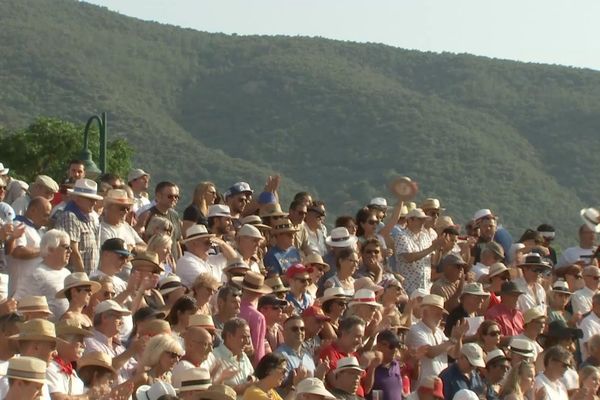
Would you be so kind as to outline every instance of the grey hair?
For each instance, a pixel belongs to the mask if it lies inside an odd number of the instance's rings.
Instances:
[[[65,242],[70,245],[70,239],[68,234],[64,231],[56,229],[51,229],[42,236],[40,244],[40,254],[43,258],[48,255],[50,249],[54,249],[60,246],[61,241]]]

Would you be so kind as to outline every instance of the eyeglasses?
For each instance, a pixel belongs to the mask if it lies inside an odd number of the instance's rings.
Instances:
[[[487,333],[488,336],[496,337],[500,335],[502,333],[499,331],[492,331]]]
[[[371,225],[374,225],[378,223],[379,222],[376,218],[375,220],[368,220],[365,222]]]
[[[59,247],[67,251],[72,251],[71,247],[69,246],[71,245],[65,244],[60,244]]]
[[[336,301],[331,304],[335,304],[341,307],[347,307],[347,303],[342,301]]]
[[[300,282],[306,284],[311,282],[311,279],[309,278],[294,278],[295,280]]]
[[[131,207],[127,206],[123,206],[125,207],[120,207],[119,210],[123,212],[129,212],[131,209]]]
[[[305,332],[305,327],[303,326],[294,326],[290,327],[290,330],[295,333],[304,332]]]
[[[179,195],[175,194],[171,194],[167,195],[167,198],[171,200],[177,200],[181,197]]]
[[[165,351],[166,354],[172,358],[176,359],[180,359],[181,357],[181,355],[177,353],[169,351]]]

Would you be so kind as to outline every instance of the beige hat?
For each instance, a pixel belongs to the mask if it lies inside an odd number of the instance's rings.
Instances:
[[[368,289],[376,293],[377,294],[381,294],[384,290],[383,286],[378,285],[374,283],[372,279],[369,277],[363,277],[356,279],[354,282],[354,287],[355,291],[357,291],[361,289]]]
[[[316,378],[306,378],[299,382],[296,388],[296,395],[304,393],[319,395],[329,399],[336,399],[336,397],[332,394],[325,388],[324,383],[320,379]]]
[[[351,298],[346,293],[343,288],[339,287],[333,287],[325,289],[322,297],[318,299],[321,305],[330,300],[341,300],[346,302]]]
[[[72,288],[88,286],[91,288],[91,294],[95,294],[97,292],[101,289],[101,284],[97,282],[90,280],[85,272],[74,272],[67,276],[64,280],[64,287],[60,291],[56,293],[55,298],[65,298],[66,291]]]
[[[406,216],[407,219],[412,218],[423,219],[427,219],[431,218],[429,217],[425,214],[421,208],[416,208],[412,210],[408,212],[408,213]]]
[[[211,315],[199,314],[194,314],[189,317],[188,323],[188,327],[194,327],[192,326],[200,327],[204,328],[208,330],[214,330],[215,326]]]
[[[63,337],[67,335],[80,335],[85,337],[89,337],[93,335],[91,331],[82,328],[80,322],[74,319],[68,319],[66,320],[62,320],[56,323],[55,329],[57,337]]]
[[[501,274],[505,272],[509,272],[509,270],[503,263],[499,262],[495,263],[490,266],[489,271],[488,278],[492,278],[493,277]]]
[[[274,292],[269,286],[265,284],[264,280],[265,280],[264,276],[256,272],[252,271],[248,271],[243,277],[235,277],[231,279],[243,288],[243,289],[258,293],[267,294]]]
[[[132,266],[134,269],[138,266],[149,263],[156,267],[156,272],[164,272],[164,268],[159,262],[159,258],[157,253],[151,251],[145,250],[147,251],[143,251],[137,252],[135,256],[131,261]]]
[[[250,215],[240,219],[240,224],[244,225],[248,224],[264,230],[269,230],[272,228],[271,227],[262,223],[262,218],[256,215]]]
[[[239,237],[251,237],[257,239],[263,239],[263,237],[258,228],[254,226],[249,224],[245,224],[238,230],[237,235]]]
[[[275,276],[265,280],[265,284],[267,284],[273,291],[273,293],[279,293],[288,292],[291,290],[286,286],[285,286],[279,276]]]
[[[487,353],[486,358],[486,364],[488,364],[492,361],[494,361],[498,359],[507,359],[506,355],[505,354],[501,349],[497,348]]]
[[[294,226],[289,219],[288,220],[287,218],[280,221],[275,225],[274,226],[271,232],[272,235],[275,235],[283,233],[294,233],[298,231],[299,229]]]
[[[115,301],[113,300],[104,300],[96,306],[94,314],[97,315],[105,312],[112,311],[118,313],[122,315],[131,315],[131,311],[124,308]]]
[[[222,204],[213,204],[208,207],[208,211],[207,218],[220,217],[231,217],[231,214],[230,207],[226,205]]]
[[[431,306],[436,307],[442,310],[443,310],[443,312],[447,314],[448,313],[446,309],[444,307],[444,298],[438,295],[434,294],[429,294],[425,296],[424,296],[422,301],[421,306]]]
[[[323,271],[327,273],[330,269],[330,266],[325,262],[324,261],[322,257],[319,253],[312,253],[304,257],[302,264],[303,264],[308,267],[310,263],[311,264],[315,264],[320,265],[323,267]]]
[[[88,179],[84,178],[76,180],[75,184],[73,189],[67,189],[68,193],[73,196],[77,196],[89,198],[95,200],[101,200],[104,198],[97,194],[97,185],[95,181]]]
[[[523,315],[525,325],[535,320],[543,318],[546,318],[546,315],[545,310],[543,306],[535,306],[525,311]]]
[[[183,285],[179,276],[171,274],[161,279],[158,284],[158,289],[161,295],[166,295],[180,288],[185,288],[185,286]]]
[[[238,256],[228,261],[226,267],[222,271],[226,273],[233,269],[243,270],[248,271],[251,269],[241,256]]]
[[[95,351],[87,352],[77,361],[77,371],[81,370],[83,367],[92,366],[103,367],[111,372],[116,375],[117,371],[112,367],[112,361],[111,357],[107,354],[103,352]]]
[[[201,224],[195,224],[190,227],[186,230],[186,234],[185,239],[182,240],[183,243],[190,242],[188,241],[204,238],[210,238],[216,236],[208,232],[206,226]]]
[[[201,399],[204,400],[237,400],[237,394],[234,389],[229,386],[221,384],[212,384],[208,390],[202,392]]]
[[[467,294],[469,294],[479,296],[483,296],[487,297],[491,294],[483,290],[483,287],[481,283],[477,283],[473,282],[471,283],[466,283],[463,288],[463,290],[461,296]]]
[[[42,296],[27,296],[22,298],[18,301],[17,308],[17,312],[22,314],[29,313],[45,313],[49,315],[53,315],[49,308],[46,297]]]
[[[271,217],[287,217],[289,214],[282,211],[280,204],[276,203],[274,204],[266,204],[262,206],[260,212],[259,211],[260,217],[260,218]]]
[[[345,248],[354,246],[359,239],[354,235],[350,235],[349,231],[344,227],[337,227],[332,229],[329,236],[326,237],[326,245],[331,247],[338,248]]]
[[[600,277],[600,268],[597,268],[599,267],[592,265],[591,265],[584,267],[582,275],[585,276]]]
[[[140,178],[143,176],[151,176],[143,170],[141,169],[133,169],[128,173],[128,177],[127,181],[128,183],[132,181]]]
[[[46,383],[46,374],[47,366],[46,362],[34,357],[21,356],[19,357],[14,357],[9,360],[6,373],[6,377],[10,379],[14,379],[44,384]]]
[[[460,227],[459,225],[454,223],[453,219],[449,216],[440,216],[437,220],[435,224],[435,230],[439,232],[441,232],[447,228],[452,227],[459,229]]]
[[[483,250],[491,251],[499,257],[503,259],[505,258],[505,253],[503,247],[499,244],[493,241],[491,241],[484,246]]]
[[[407,206],[403,204],[401,207],[399,217],[406,217],[409,211]]]
[[[511,351],[526,357],[534,357],[534,346],[529,340],[520,338],[513,337],[508,348]]]
[[[128,195],[127,191],[120,189],[110,189],[107,193],[104,199],[105,204],[110,203],[110,204],[131,205],[133,204],[133,200]]]
[[[442,211],[446,209],[442,208],[441,207],[440,202],[438,199],[434,198],[427,198],[421,203],[419,207],[423,210],[428,209],[434,209]]]
[[[337,365],[337,366],[334,371],[336,374],[342,371],[349,370],[354,370],[362,372],[365,370],[361,368],[356,357],[352,356],[348,357],[345,357],[338,360]]]
[[[566,281],[562,279],[558,279],[553,283],[551,291],[554,292],[558,293],[562,293],[570,295],[572,294],[568,285]]]
[[[8,337],[20,341],[29,340],[50,341],[55,343],[56,339],[56,333],[55,326],[53,323],[43,319],[32,319],[27,321],[19,326],[19,334]]]
[[[350,302],[349,307],[361,304],[373,306],[379,308],[384,307],[376,301],[376,296],[374,291],[369,289],[360,289],[356,290],[352,299]]]
[[[40,185],[44,186],[49,189],[55,193],[59,192],[59,186],[55,180],[50,177],[46,175],[38,175],[36,178],[34,183]]]
[[[461,352],[468,360],[471,365],[476,367],[485,368],[485,362],[483,356],[483,350],[478,344],[474,343],[465,343],[461,348]]]
[[[206,390],[211,386],[212,382],[209,371],[203,368],[198,367],[182,370],[180,369],[175,371],[172,378],[175,388],[179,390],[180,393],[183,392],[201,390]]]

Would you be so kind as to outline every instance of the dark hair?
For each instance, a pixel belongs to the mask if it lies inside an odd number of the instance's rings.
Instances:
[[[291,322],[297,320],[303,320],[301,316],[297,314],[293,314],[293,315],[289,317],[284,321],[282,326],[285,326],[289,322]]]
[[[336,218],[335,223],[335,227],[346,227],[350,221],[355,223],[355,222],[354,218],[352,216],[344,215]]]
[[[13,312],[0,316],[0,332],[5,333],[11,328],[15,327],[19,323],[24,322],[24,317],[20,313]]]
[[[177,400],[181,399],[179,397],[167,394],[164,394],[157,398],[157,400]],[[199,399],[201,397],[200,395]]]
[[[239,329],[249,325],[244,319],[237,317],[230,319],[226,321],[223,327],[221,336],[224,342],[228,334],[234,336]]]
[[[178,324],[179,312],[193,311],[195,313],[198,309],[195,299],[189,296],[185,295],[180,298],[174,303],[168,316],[167,320],[171,326]]]
[[[100,176],[99,180],[100,184],[102,182],[111,184],[111,182],[117,180],[121,178],[118,175],[110,173],[105,173]]]
[[[454,227],[451,226],[446,228],[441,232],[444,234],[456,235],[457,236],[460,234],[458,230]]]
[[[296,199],[292,201],[289,207],[289,210],[295,210],[298,206],[303,205],[304,205],[304,201],[301,200],[303,199]]]
[[[538,226],[536,230],[539,232],[555,232],[555,228],[552,226],[548,224],[542,224]]]
[[[337,254],[336,261],[336,266],[339,271],[340,265],[340,260],[345,259],[346,259],[356,251],[352,248],[341,248]]]
[[[305,191],[301,192],[299,192],[294,195],[294,199],[292,200],[300,200],[305,199],[309,197],[312,197],[310,193]]]
[[[357,212],[356,217],[357,231],[356,236],[359,237],[364,235],[364,230],[361,223],[365,223],[369,217],[370,216],[375,214],[374,211],[366,207],[363,207]]]
[[[540,244],[544,241],[542,236],[540,232],[539,231],[535,231],[531,229],[526,229],[518,241],[520,243],[522,243],[528,240],[534,240],[536,244]]]
[[[92,365],[88,365],[90,366],[85,366],[80,368],[76,373],[83,382],[86,387],[90,387],[93,383],[93,380],[98,378],[104,375],[108,375],[115,376],[114,372],[102,366]]]
[[[364,326],[366,325],[365,321],[361,318],[355,315],[351,315],[342,319],[339,323],[339,327],[338,330],[340,333],[347,333],[355,327],[355,326],[360,325]]]
[[[543,363],[544,361],[544,367],[547,367],[550,361],[554,360],[563,362],[567,363],[567,362],[571,361],[571,353],[566,349],[563,346],[557,345],[549,348],[545,351],[544,358]]]
[[[260,359],[254,371],[254,376],[259,379],[263,379],[268,376],[271,372],[282,365],[282,364],[287,363],[286,359],[281,355],[277,353],[268,353]]]
[[[366,240],[361,246],[361,253],[363,252],[366,247],[370,245],[372,246],[381,247],[381,243],[379,241],[376,237],[371,237],[367,239]]]
[[[155,188],[155,194],[158,193],[159,193],[164,189],[170,187],[176,187],[178,186],[174,183],[169,181],[162,181],[158,183]]]
[[[217,300],[219,300],[226,301],[227,299],[230,295],[239,296],[241,295],[241,291],[236,287],[231,285],[226,285],[222,287],[221,287],[217,295]]]
[[[84,161],[83,161],[79,159],[71,159],[68,164],[69,168],[72,165],[76,164],[77,165],[85,165]]]

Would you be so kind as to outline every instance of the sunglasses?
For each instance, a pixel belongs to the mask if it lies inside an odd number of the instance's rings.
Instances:
[[[169,351],[166,351],[164,352],[168,355],[172,358],[180,359],[181,357],[181,355],[177,353]]]
[[[6,186],[0,186],[0,190],[6,190]]]
[[[487,333],[488,336],[496,337],[500,335],[502,333],[499,331],[492,331]]]
[[[434,211],[429,211],[425,213],[426,215],[430,216],[434,216],[438,217],[440,214],[440,212]]]
[[[105,299],[110,299],[115,297],[117,293],[109,291],[104,291],[103,295]]]
[[[301,326],[294,326],[290,327],[290,330],[295,333],[304,332],[305,332],[305,327]]]
[[[374,225],[378,223],[379,221],[375,219],[376,220],[368,220],[365,222],[371,225]]]
[[[342,301],[336,301],[332,303],[335,304],[341,307],[345,308],[347,307],[347,303]]]
[[[119,210],[125,212],[129,212],[131,209],[131,207],[127,206],[123,207],[120,207]]]
[[[310,283],[311,281],[311,279],[309,278],[294,278],[295,280],[306,284],[306,283]]]

